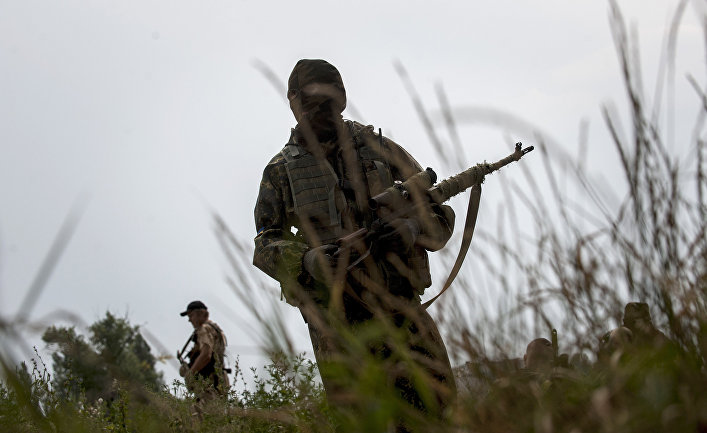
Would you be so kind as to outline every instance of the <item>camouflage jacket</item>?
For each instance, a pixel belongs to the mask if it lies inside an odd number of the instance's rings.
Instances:
[[[206,346],[211,349],[211,358],[209,363],[198,373],[203,376],[208,376],[214,373],[215,370],[224,368],[224,364],[225,348],[227,344],[227,339],[220,326],[208,319],[205,323],[195,330],[193,340],[195,344],[188,356],[190,359],[189,366],[192,366],[201,352],[205,350]]]
[[[265,273],[280,282],[285,298],[294,305],[292,293],[302,291],[310,293],[315,300],[324,301],[320,295],[328,290],[312,279],[302,266],[302,258],[311,246],[305,239],[294,201],[283,148],[264,169],[254,213],[257,232],[253,263]],[[344,121],[352,136],[350,141],[357,150],[358,161],[361,162],[360,149],[365,146],[372,155],[371,167],[367,167],[367,159],[357,166],[360,170],[358,179],[362,179],[367,188],[358,188],[365,192],[366,197],[361,198],[352,193],[347,195],[342,223],[342,235],[348,234],[362,227],[367,227],[377,217],[365,204],[370,196],[382,191],[390,185],[375,184],[380,177],[369,174],[384,165],[389,172],[387,178],[391,181],[404,180],[423,169],[415,159],[393,141],[375,134],[372,126],[366,126],[350,121]],[[402,275],[407,283],[398,281],[395,285],[404,286],[399,294],[408,297],[419,296],[431,283],[426,248],[416,247],[410,257],[406,257],[408,266],[416,275]],[[433,206],[422,231],[434,233],[440,248],[451,236],[454,223],[454,213],[449,206]],[[341,186],[357,176],[346,173],[341,148],[327,157],[331,166],[337,168]],[[293,129],[288,144],[297,144],[301,140],[297,130]],[[385,275],[396,274],[391,265],[384,261],[379,265],[387,268]],[[383,286],[390,288],[392,281],[384,281]]]

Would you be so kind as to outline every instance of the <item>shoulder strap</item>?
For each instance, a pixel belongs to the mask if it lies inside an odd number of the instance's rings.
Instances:
[[[286,162],[290,162],[294,161],[296,157],[302,153],[300,149],[299,145],[293,144],[288,143],[282,150],[281,152],[286,161]]]
[[[462,242],[456,261],[441,291],[434,297],[423,304],[423,307],[426,309],[446,291],[454,280],[460,269],[469,247],[472,239],[479,208],[481,195],[481,184],[476,184],[471,189],[469,205],[468,206]]]
[[[223,332],[220,327],[220,326],[215,323],[211,322],[205,322],[204,325],[208,325],[213,329],[215,330],[218,336],[222,343],[224,343],[224,347],[225,349],[226,342],[224,337]]]

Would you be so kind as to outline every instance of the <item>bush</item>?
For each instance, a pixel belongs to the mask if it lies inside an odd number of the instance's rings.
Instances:
[[[559,160],[541,135],[537,146],[547,177],[526,170],[528,184],[534,185],[535,196],[519,195],[517,185],[506,185],[508,202],[521,201],[532,216],[532,233],[523,233],[515,226],[513,239],[479,229],[474,239],[480,269],[503,299],[493,310],[495,315],[466,316],[462,306],[479,302],[470,290],[472,279],[460,274],[457,288],[439,303],[441,321],[448,327],[450,353],[470,362],[461,374],[472,389],[460,394],[447,419],[435,425],[412,425],[420,431],[595,431],[600,432],[707,431],[707,376],[704,369],[707,352],[707,217],[703,130],[707,112],[707,96],[695,85],[701,104],[688,153],[676,155],[642,94],[638,65],[620,13],[613,1],[611,22],[629,104],[630,138],[620,135],[619,115],[608,108],[603,113],[624,174],[627,197],[612,206],[585,170],[582,161]],[[359,431],[376,423],[375,414],[396,406],[390,397],[377,391],[383,386],[366,357],[351,357],[349,371],[362,371],[353,400],[377,397],[368,414],[348,417],[330,413],[311,361],[287,353],[287,326],[264,315],[249,296],[259,284],[250,265],[251,250],[219,224],[219,234],[233,264],[238,286],[248,288],[242,299],[258,319],[274,356],[261,377],[254,369],[254,382],[247,385],[239,368],[228,400],[200,408],[179,381],[169,390],[148,374],[141,387],[124,380],[128,374],[112,374],[109,382],[102,379],[110,365],[129,360],[131,372],[154,366],[143,342],[123,340],[108,332],[109,338],[86,341],[71,328],[52,328],[46,338],[67,348],[55,362],[56,380],[35,363],[31,374],[24,365],[17,369],[0,353],[6,380],[0,387],[0,426],[3,431],[248,431],[322,432],[327,431]],[[626,301],[647,302],[655,322],[667,335],[665,342],[626,346],[598,354],[601,335],[619,324]],[[490,358],[513,358],[513,343],[531,340],[530,332],[550,334],[552,328],[560,329],[562,349],[588,361],[556,367],[542,374],[518,369],[515,362]],[[589,197],[593,207],[583,207],[557,187],[556,163],[570,167],[575,189]],[[523,290],[513,290],[511,276],[516,275]],[[132,346],[128,359],[116,347]],[[116,329],[128,329],[112,317]],[[678,7],[675,23],[685,10]],[[551,197],[553,206],[544,204]]]

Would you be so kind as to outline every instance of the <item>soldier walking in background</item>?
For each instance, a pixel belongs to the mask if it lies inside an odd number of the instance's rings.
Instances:
[[[187,355],[189,359],[188,363],[182,362],[180,369],[180,376],[184,377],[188,389],[194,393],[198,402],[208,402],[226,396],[229,388],[228,371],[224,365],[225,348],[227,344],[226,336],[218,325],[209,319],[209,313],[204,303],[198,300],[189,303],[185,311],[181,312],[179,316],[187,316],[194,329],[191,339],[194,343],[191,350]]]
[[[339,71],[325,60],[299,60],[290,75],[287,96],[297,124],[285,146],[265,167],[255,210],[256,230],[254,264],[279,282],[287,302],[298,307],[308,325],[314,351],[329,401],[336,407],[361,408],[366,402],[351,402],[356,396],[352,389],[368,356],[386,371],[385,386],[405,402],[395,421],[400,432],[410,428],[399,421],[403,417],[440,417],[455,395],[455,386],[446,349],[435,324],[420,302],[420,296],[431,283],[427,252],[442,248],[453,233],[454,213],[449,206],[424,203],[416,214],[392,216],[383,227],[377,227],[378,237],[370,240],[370,245],[341,249],[340,239],[361,229],[372,229],[379,216],[369,204],[369,200],[398,181],[404,181],[422,171],[422,167],[399,145],[375,132],[372,127],[343,119],[341,114],[346,105],[346,94]],[[371,395],[367,410],[376,406]]]

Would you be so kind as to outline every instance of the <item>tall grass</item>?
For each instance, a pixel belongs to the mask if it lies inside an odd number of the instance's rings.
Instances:
[[[80,397],[73,401],[58,400],[42,363],[18,369],[6,350],[0,351],[0,361],[5,379],[0,389],[0,427],[5,431],[334,431],[385,431],[390,417],[408,416],[415,431],[593,431],[616,432],[659,431],[704,431],[707,427],[707,409],[705,361],[707,354],[707,253],[704,152],[707,94],[694,78],[688,78],[701,102],[698,113],[676,113],[696,118],[687,153],[675,153],[670,130],[659,122],[660,98],[650,107],[644,94],[638,56],[618,7],[612,1],[610,20],[629,109],[625,114],[606,107],[602,112],[620,166],[626,197],[615,202],[609,198],[582,159],[571,159],[557,152],[557,145],[538,133],[537,151],[519,164],[532,193],[501,177],[488,180],[502,183],[505,202],[496,231],[478,226],[466,270],[436,307],[435,316],[446,330],[448,352],[465,364],[458,369],[460,393],[445,421],[430,420],[406,408],[385,386],[385,371],[360,348],[352,347],[351,364],[343,370],[359,373],[351,382],[350,397],[358,409],[349,413],[331,413],[316,377],[316,367],[296,353],[288,328],[276,312],[277,290],[251,266],[252,245],[234,236],[217,215],[215,231],[232,268],[229,284],[258,322],[257,329],[273,362],[249,384],[239,375],[228,399],[194,417],[194,398],[178,383],[160,392],[137,390],[134,385],[117,383],[114,401],[90,404]],[[648,302],[653,319],[672,342],[660,347],[650,346],[615,353],[605,362],[596,362],[600,336],[620,323],[625,303],[632,301]],[[549,337],[551,328],[558,329],[563,353],[587,355],[587,362],[527,381],[516,373],[518,363],[497,361],[519,356],[510,349],[541,335]],[[455,150],[460,151],[457,123],[477,121],[486,114],[454,112],[440,87],[440,104]],[[687,2],[680,2],[668,32],[663,67],[670,72],[678,30]],[[472,318],[466,305],[475,305],[482,282],[486,291],[501,293],[491,315],[478,310]],[[420,115],[441,155],[450,152],[437,137],[430,114],[406,81]],[[2,323],[3,345],[11,345],[18,337],[11,323]],[[558,166],[569,167],[572,194],[560,186]],[[502,127],[512,130],[519,123],[511,116],[500,116]],[[274,294],[270,305],[251,294],[259,290]],[[670,87],[671,73],[658,77],[659,87]],[[518,225],[518,215],[527,215],[533,224]],[[628,129],[619,124],[622,113],[630,122]],[[452,253],[445,253],[442,261],[451,266]],[[575,198],[579,191],[588,199],[584,204]]]

